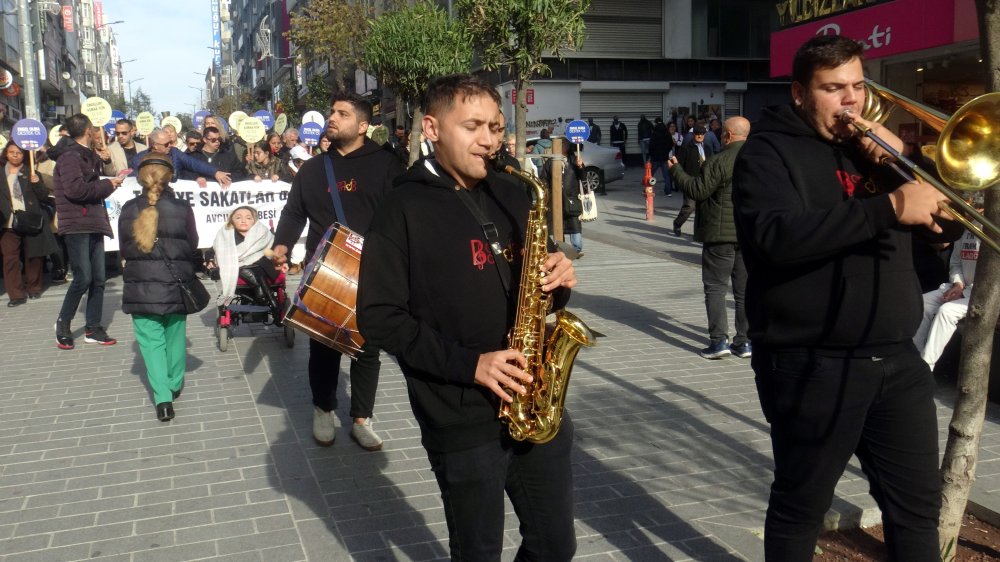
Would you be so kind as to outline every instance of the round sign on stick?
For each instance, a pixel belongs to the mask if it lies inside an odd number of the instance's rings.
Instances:
[[[287,129],[288,119],[287,114],[281,113],[275,120],[273,127],[274,132],[280,135]]]
[[[326,121],[324,117],[319,111],[312,110],[305,113],[302,117],[302,123],[316,123],[321,125],[325,125]]]
[[[6,146],[8,142],[8,140],[4,135],[0,134],[0,146]]]
[[[239,131],[239,127],[241,122],[248,117],[247,113],[237,110],[232,113],[228,118],[228,123],[232,131]]]
[[[590,134],[590,128],[588,124],[581,120],[574,120],[566,125],[565,135],[573,144],[581,144],[586,141]]]
[[[238,135],[249,144],[255,143],[263,139],[267,133],[267,128],[259,118],[255,117],[246,117],[240,124],[238,131]]]
[[[60,132],[62,128],[62,125],[57,124],[49,131],[48,136],[49,143],[53,146],[57,144],[61,137]]]
[[[137,132],[142,135],[145,136],[152,132],[155,127],[155,117],[149,112],[141,112],[136,118],[136,124]]]
[[[24,150],[31,151],[41,149],[45,142],[47,137],[47,131],[44,125],[39,121],[32,119],[22,119],[14,124],[11,130],[11,137],[15,144]]]
[[[274,124],[274,117],[269,111],[265,110],[258,110],[254,115],[254,117],[258,118],[265,126],[268,129],[272,128]]]
[[[81,108],[81,112],[88,117],[93,125],[99,126],[103,126],[112,118],[112,109],[109,103],[102,98],[94,96],[87,99],[83,104]]]
[[[168,125],[172,125],[177,133],[181,133],[183,126],[179,118],[173,115],[161,119],[161,127]]]
[[[310,147],[318,145],[320,137],[323,133],[324,129],[321,125],[313,122],[304,122],[300,129],[300,138],[305,145]]]

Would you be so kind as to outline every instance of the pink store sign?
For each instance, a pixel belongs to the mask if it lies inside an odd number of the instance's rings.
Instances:
[[[970,30],[965,29],[971,18],[972,37],[977,37],[974,18],[965,17],[974,0],[896,0],[890,2],[798,25],[772,34],[770,48],[771,60],[770,75],[774,77],[790,75],[792,60],[797,49],[812,36],[835,34],[843,35],[864,42],[866,50],[866,59],[873,59],[950,44],[970,36]]]

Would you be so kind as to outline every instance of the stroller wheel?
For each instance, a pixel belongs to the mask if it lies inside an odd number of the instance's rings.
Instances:
[[[231,328],[228,327],[222,328],[217,327],[216,331],[217,341],[219,350],[223,352],[227,351],[229,343],[229,339],[232,337]]]

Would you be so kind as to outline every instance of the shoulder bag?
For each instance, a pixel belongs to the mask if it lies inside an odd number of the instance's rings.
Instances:
[[[209,293],[200,280],[195,277],[186,282],[181,280],[174,270],[173,265],[166,257],[163,253],[162,248],[158,247],[158,239],[153,245],[159,249],[161,257],[174,278],[179,288],[182,299],[185,309],[185,313],[189,315],[198,313],[207,307],[211,299]]]
[[[34,236],[41,233],[43,226],[43,217],[41,213],[19,210],[13,212],[11,229],[20,236]]]

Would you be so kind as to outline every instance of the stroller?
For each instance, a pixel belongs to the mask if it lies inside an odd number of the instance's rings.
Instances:
[[[280,312],[276,319],[268,300],[259,298],[256,288],[244,279],[243,274],[238,278],[235,295],[228,305],[219,307],[219,314],[215,328],[215,333],[219,350],[225,352],[228,348],[229,340],[233,338],[235,327],[242,323],[260,323],[264,325],[274,325],[283,320],[287,307],[286,276],[283,271],[272,283],[263,276],[259,277],[269,291]],[[282,324],[284,341],[288,348],[294,347],[295,331],[286,324]],[[218,278],[218,270],[213,271],[213,277]]]

